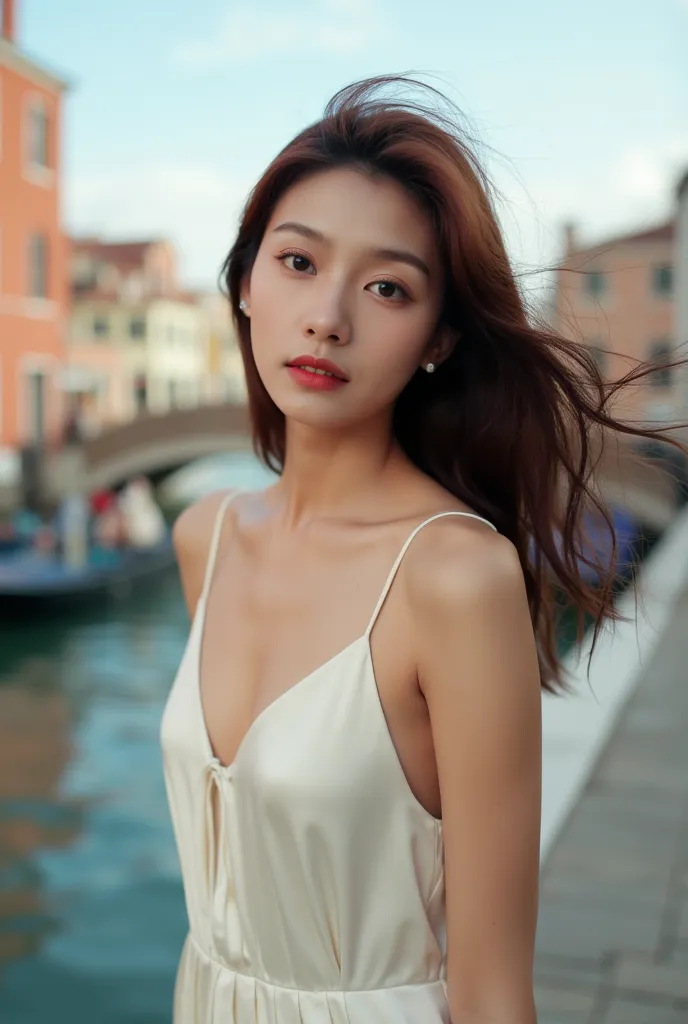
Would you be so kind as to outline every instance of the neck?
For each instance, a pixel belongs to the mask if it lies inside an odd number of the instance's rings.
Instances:
[[[333,513],[360,508],[361,503],[384,491],[406,459],[391,435],[389,419],[368,420],[340,430],[310,427],[287,420],[286,429],[286,456],[284,469],[275,490],[281,500],[282,510],[287,526],[297,526]]]

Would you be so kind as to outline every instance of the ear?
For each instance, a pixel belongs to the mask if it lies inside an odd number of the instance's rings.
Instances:
[[[460,339],[460,333],[447,327],[442,327],[434,337],[424,352],[422,366],[429,362],[433,363],[436,367],[439,366],[450,356]]]

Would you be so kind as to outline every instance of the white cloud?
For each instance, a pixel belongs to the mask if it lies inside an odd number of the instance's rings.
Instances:
[[[527,181],[524,187],[515,188],[512,182],[501,185],[507,194],[507,230],[518,258],[530,266],[554,261],[562,248],[562,224],[568,220],[578,223],[582,241],[594,241],[605,236],[650,226],[671,215],[675,205],[675,190],[680,174],[688,165],[688,140],[676,135],[654,145],[634,145],[624,150],[602,167],[593,162],[586,167],[579,167],[569,176],[554,173]]]
[[[77,234],[98,234],[115,239],[163,236],[171,239],[177,246],[183,280],[194,285],[214,286],[222,262],[234,238],[241,208],[253,182],[240,180],[212,165],[189,163],[158,164],[67,179],[67,221],[69,230]]]
[[[524,171],[517,175],[497,167],[491,173],[503,197],[498,204],[498,213],[509,252],[516,270],[522,275],[522,287],[534,297],[543,297],[551,291],[552,279],[547,270],[560,259],[563,247],[563,225],[567,220],[576,223],[581,244],[593,243],[606,237],[655,225],[671,215],[675,208],[675,190],[680,174],[688,165],[688,140],[676,135],[654,145],[628,147],[603,165],[595,161],[575,167],[569,174],[561,173],[559,164],[549,166],[546,173],[535,174]]]
[[[680,173],[688,163],[688,141],[684,136],[666,140],[663,145],[650,148],[635,146],[624,152],[613,169],[612,178],[618,188],[620,201],[651,208],[656,202],[658,197],[664,197],[676,184]]]
[[[228,64],[239,64],[272,57],[309,56],[313,58],[349,56],[365,49],[382,31],[387,43],[395,23],[393,19],[386,21],[382,18],[382,0],[303,0],[297,5],[273,5],[253,0],[251,7],[231,6],[215,32],[206,39],[192,40],[179,45],[173,55],[174,62],[189,70],[206,71]]]

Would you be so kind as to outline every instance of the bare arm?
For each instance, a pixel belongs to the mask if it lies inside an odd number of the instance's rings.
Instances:
[[[514,548],[504,537],[474,529],[435,531],[432,550],[425,544],[423,564],[410,571],[409,583],[418,633],[419,678],[429,709],[440,784],[445,850],[447,916],[447,982],[452,1024],[536,1024],[532,975],[538,899],[541,792],[541,696],[536,651],[521,568]]]
[[[175,521],[173,529],[173,540],[186,604],[191,618],[193,618],[198,600],[201,595],[215,522],[221,503],[227,492],[223,491],[206,496],[184,510]]]

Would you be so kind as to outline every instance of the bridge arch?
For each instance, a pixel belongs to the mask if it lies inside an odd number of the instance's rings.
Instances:
[[[81,462],[84,488],[88,490],[116,487],[138,474],[160,479],[192,461],[212,454],[253,450],[246,406],[224,403],[219,403],[186,409],[176,409],[163,415],[145,414],[125,424],[107,430],[84,442],[81,449]]]

